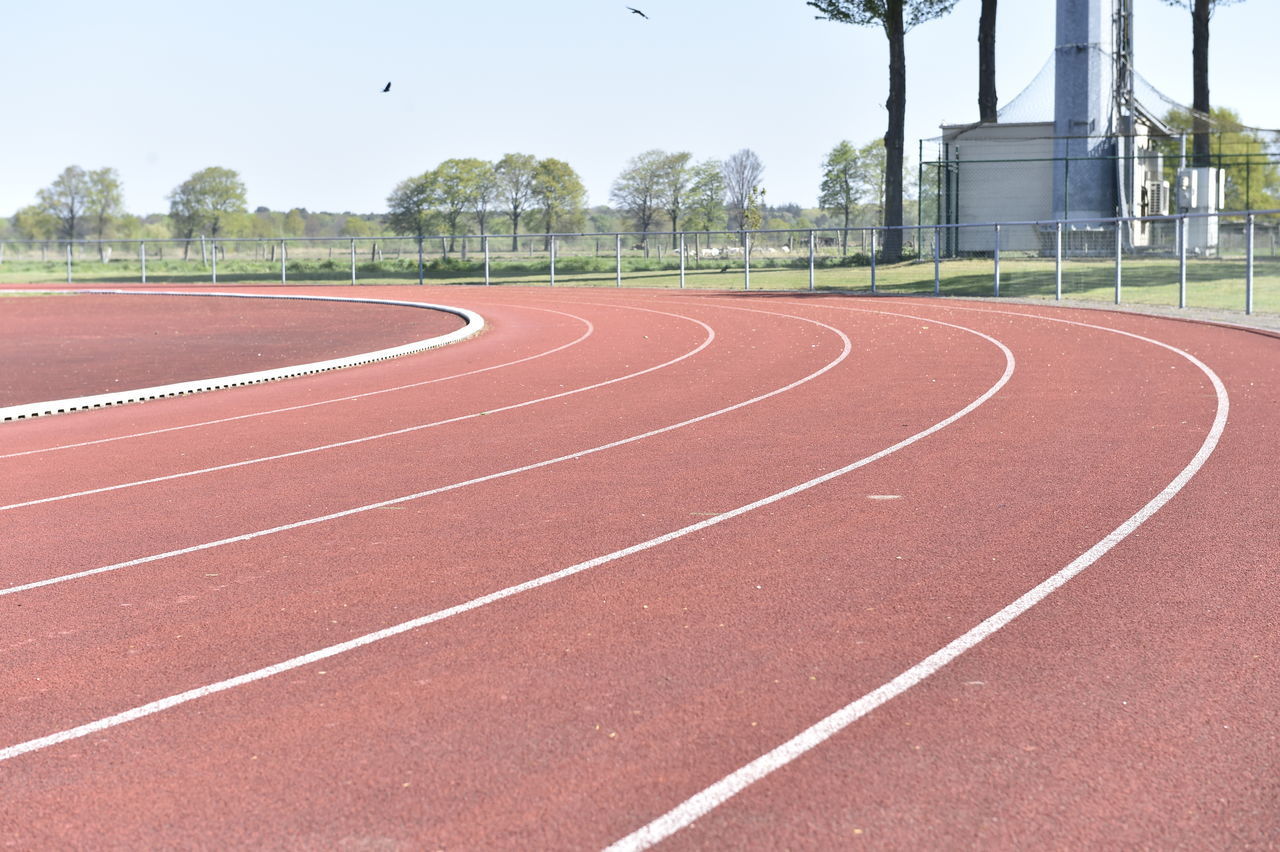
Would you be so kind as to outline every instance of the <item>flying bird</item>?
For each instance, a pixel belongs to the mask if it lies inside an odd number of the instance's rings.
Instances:
[[[631,12],[647,20],[649,19],[647,15],[642,11],[632,7],[627,6],[626,8]]]
[[[389,92],[391,88],[391,82],[388,82],[382,91],[384,93]]]

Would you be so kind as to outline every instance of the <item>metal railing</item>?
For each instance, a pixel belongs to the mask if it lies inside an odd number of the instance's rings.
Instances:
[[[1087,296],[1201,306],[1280,313],[1279,209],[1241,212],[1144,217],[866,227],[785,230],[511,234],[363,238],[19,241],[0,241],[0,282],[189,283],[429,283],[783,289],[982,295]],[[884,246],[894,230],[900,238],[901,256],[887,258]]]

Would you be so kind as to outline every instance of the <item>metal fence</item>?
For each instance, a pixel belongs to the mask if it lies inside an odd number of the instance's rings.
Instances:
[[[440,284],[645,287],[764,290],[815,290],[909,294],[1027,296],[1094,299],[1280,313],[1280,209],[1249,212],[1113,219],[914,225],[900,228],[901,255],[887,258],[884,248],[891,229],[881,227],[707,232],[481,235],[382,238],[0,241],[0,283],[325,284]]]

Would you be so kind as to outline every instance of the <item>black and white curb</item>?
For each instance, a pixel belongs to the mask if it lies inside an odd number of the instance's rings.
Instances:
[[[14,292],[58,294],[87,294],[189,296],[258,299],[282,299],[345,302],[390,305],[442,311],[462,317],[466,322],[465,326],[447,334],[385,349],[322,361],[226,376],[174,383],[138,389],[5,407],[0,407],[0,421],[11,421],[184,395],[285,379],[382,361],[448,345],[473,336],[484,328],[484,319],[479,314],[463,308],[410,301],[327,296],[209,292],[107,290],[94,289],[58,290],[40,289]]]

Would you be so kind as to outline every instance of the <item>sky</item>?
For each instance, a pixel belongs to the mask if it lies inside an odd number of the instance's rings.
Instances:
[[[10,4],[0,34],[0,217],[26,206],[69,165],[118,170],[129,213],[167,212],[167,195],[194,172],[212,165],[235,169],[246,183],[249,209],[381,213],[395,184],[457,156],[496,160],[509,151],[565,160],[582,176],[591,204],[607,204],[612,183],[631,158],[648,150],[689,151],[695,160],[722,159],[748,147],[762,159],[768,203],[815,206],[823,158],[841,140],[864,144],[884,135],[889,57],[883,29],[819,21],[802,0],[629,0],[650,15],[646,21],[613,0],[448,2],[385,0],[285,4],[224,0],[213,6],[139,0],[68,2]],[[976,120],[978,0],[960,0],[949,15],[920,25],[907,33],[907,151],[914,158],[918,140],[938,136],[940,124]],[[1248,125],[1280,129],[1280,102],[1267,61],[1280,25],[1278,0],[1249,0],[1217,9],[1211,25],[1211,99],[1236,110]],[[1159,0],[1134,0],[1134,61],[1141,76],[1178,103],[1191,101],[1191,26],[1189,13]],[[1032,80],[1053,52],[1055,0],[1005,0],[998,9],[997,88],[1002,106]]]

